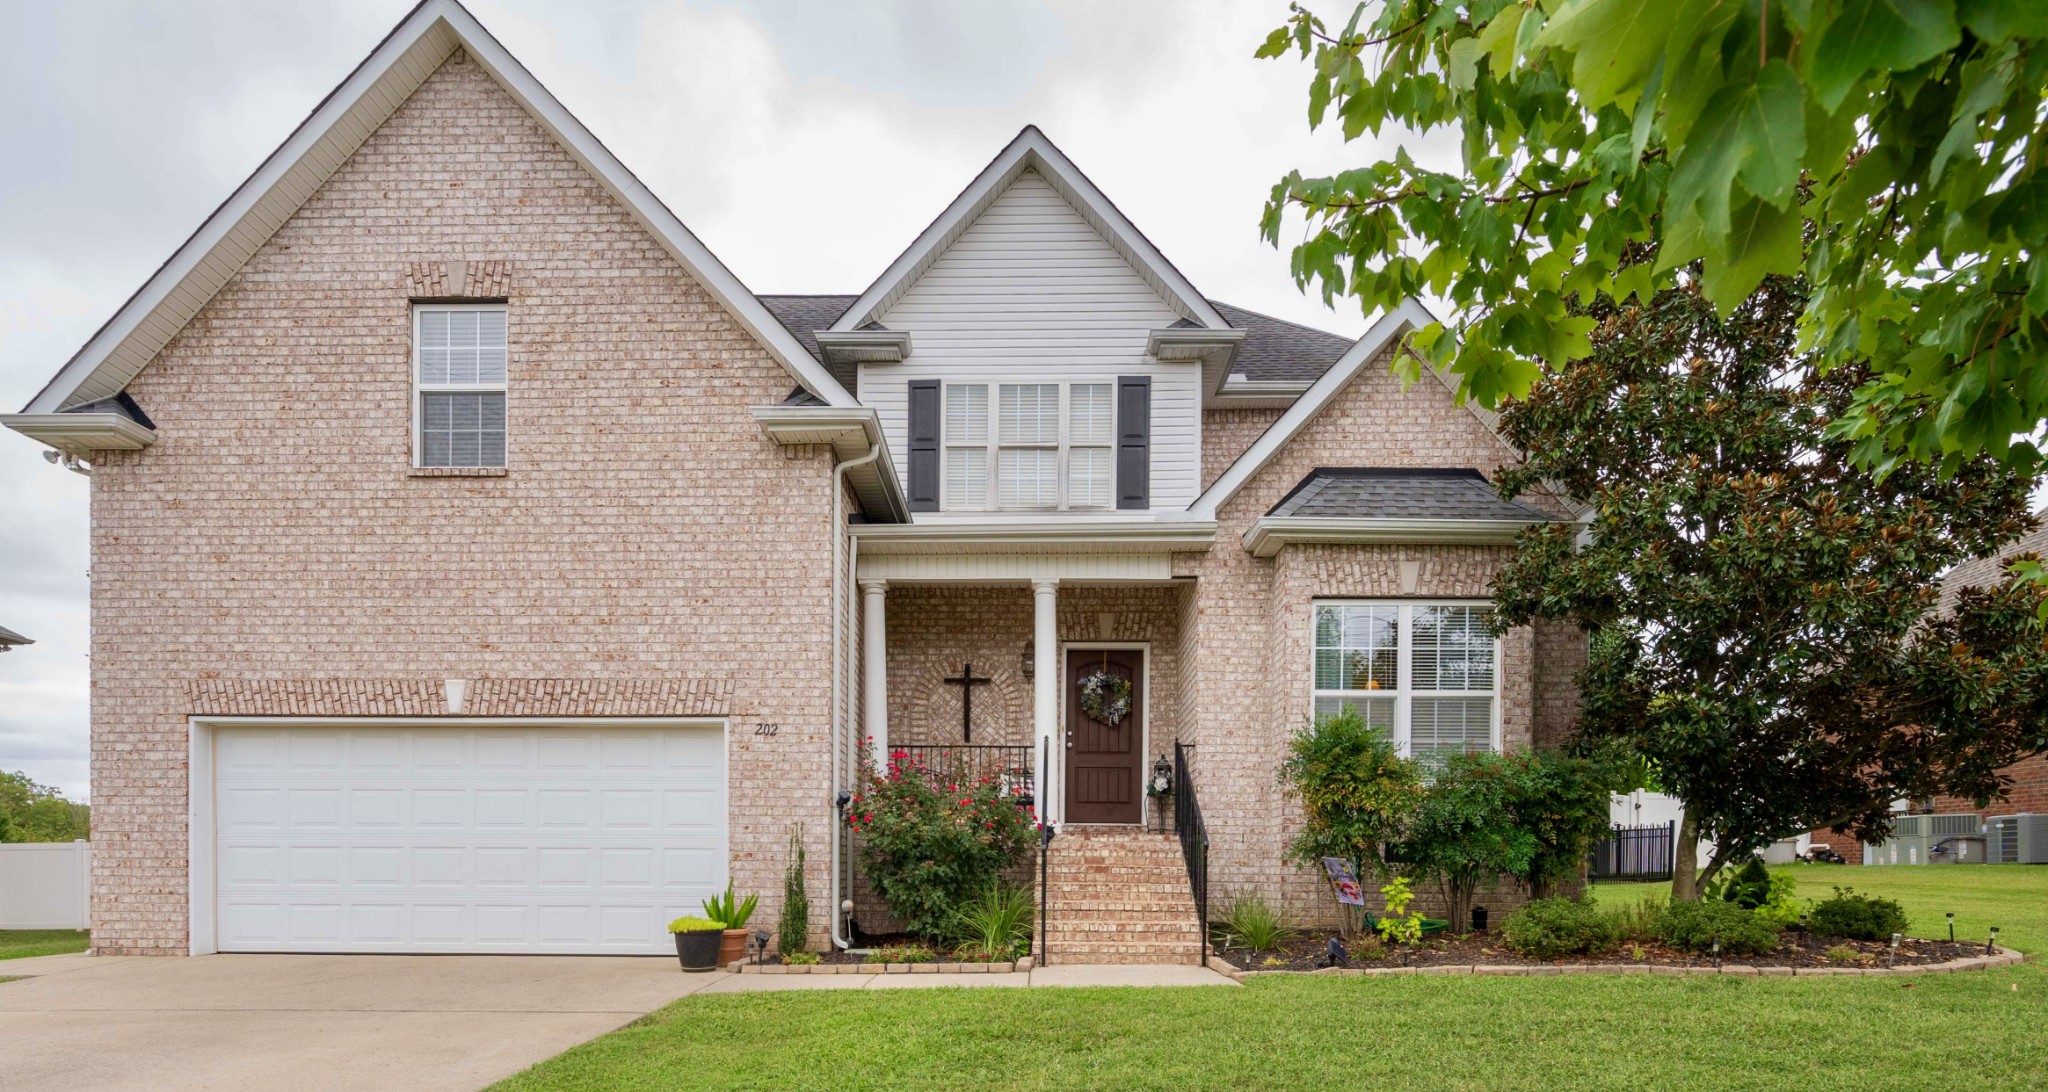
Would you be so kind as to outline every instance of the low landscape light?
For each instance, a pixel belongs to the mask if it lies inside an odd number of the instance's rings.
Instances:
[[[1954,912],[1947,912],[1946,916],[1949,934],[1949,940],[1952,944],[1955,939],[1955,916]]]
[[[1999,932],[1999,928],[1994,925],[1989,928],[1989,937],[1985,954],[1988,955],[1995,954],[1997,945],[1997,940]]]

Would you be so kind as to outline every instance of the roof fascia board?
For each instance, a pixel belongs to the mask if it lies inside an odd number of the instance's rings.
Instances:
[[[423,0],[146,282],[28,404],[24,413],[52,413],[76,400],[82,387],[186,287],[192,281],[197,295],[209,300],[219,287],[195,282],[210,263],[240,268],[249,255],[224,254],[222,263],[209,262],[229,238],[311,156],[328,149],[336,167],[360,146],[360,139],[344,148],[323,149],[324,142],[367,95],[393,74],[416,46],[438,51],[435,67],[460,45],[582,164],[803,385],[832,405],[856,405],[851,395],[684,225],[455,0]],[[172,314],[166,324],[180,329],[192,314]],[[145,364],[162,346],[143,346]],[[418,84],[400,89],[408,96]]]
[[[1217,510],[1262,469],[1330,400],[1347,387],[1379,352],[1405,335],[1434,321],[1419,303],[1410,299],[1379,319],[1347,352],[1306,390],[1277,420],[1190,505],[1188,511],[1199,518],[1214,520]]]
[[[1084,214],[1109,229],[1112,243],[1137,261],[1188,318],[1212,329],[1231,329],[1219,312],[1124,215],[1036,126],[1026,126],[913,241],[835,322],[833,330],[854,330],[874,319],[1012,182],[1026,168],[1039,169],[1065,198],[1080,200]]]
[[[1397,519],[1265,516],[1255,521],[1243,538],[1244,549],[1258,557],[1273,557],[1284,545],[1321,543],[1342,544],[1408,543],[1511,544],[1520,531],[1540,521],[1515,520],[1439,519]]]
[[[157,437],[155,432],[122,414],[110,413],[32,413],[0,415],[0,425],[63,452],[83,456],[101,450],[138,450],[153,445]]]
[[[861,363],[899,363],[911,355],[912,337],[906,330],[820,330],[814,335],[828,362]]]

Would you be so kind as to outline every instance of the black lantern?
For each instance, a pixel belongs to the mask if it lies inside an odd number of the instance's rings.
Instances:
[[[1027,641],[1023,648],[1021,660],[1021,670],[1023,679],[1027,681],[1033,680],[1035,675],[1035,650],[1034,643]]]
[[[1150,780],[1148,784],[1148,794],[1157,797],[1171,797],[1173,788],[1173,767],[1165,755],[1161,754],[1152,765]]]

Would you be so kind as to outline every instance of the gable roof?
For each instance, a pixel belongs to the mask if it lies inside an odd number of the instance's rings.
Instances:
[[[1411,332],[1435,322],[1434,317],[1412,297],[1381,318],[1305,391],[1278,419],[1189,506],[1189,512],[1207,520],[1277,454],[1331,399],[1344,390],[1366,365],[1386,349],[1397,346]],[[1493,432],[1496,416],[1469,402],[1463,403]],[[1456,398],[1456,383],[1425,364],[1423,372],[1443,383]]]
[[[1962,591],[1967,588],[1996,586],[2006,580],[2006,564],[2016,556],[2025,553],[2037,553],[2048,559],[2048,521],[2003,547],[1993,556],[1966,560],[1947,571],[1941,578],[1936,611],[1945,613],[1953,609]],[[2035,514],[2036,520],[2048,520],[2048,509]]]
[[[510,94],[644,226],[684,268],[804,386],[832,405],[853,406],[853,397],[782,323],[621,163],[455,0],[423,0],[87,342],[25,408],[24,414],[49,414],[115,396],[328,178],[452,53],[462,48]]]
[[[757,297],[770,312],[788,329],[811,356],[832,371],[838,381],[849,391],[855,390],[858,364],[850,361],[834,365],[827,360],[817,340],[818,331],[830,329],[833,323],[858,298],[851,295],[784,295],[764,294]]]
[[[1315,468],[1268,512],[1267,516],[1333,519],[1518,521],[1551,522],[1557,517],[1529,505],[1504,499],[1476,468],[1351,468]]]
[[[854,330],[883,314],[1024,171],[1035,170],[1187,321],[1206,329],[1230,329],[1229,323],[1128,219],[1036,126],[1026,126],[836,320],[832,330]]]

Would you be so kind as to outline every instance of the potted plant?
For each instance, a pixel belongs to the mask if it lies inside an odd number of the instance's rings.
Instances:
[[[681,969],[687,972],[710,971],[716,969],[724,930],[720,923],[706,918],[686,916],[677,918],[669,924],[669,930],[674,936]]]
[[[703,902],[704,917],[720,924],[723,929],[723,937],[717,962],[722,966],[744,958],[749,931],[745,928],[758,903],[758,895],[749,895],[743,900],[737,900],[730,880],[723,896],[716,896]]]

